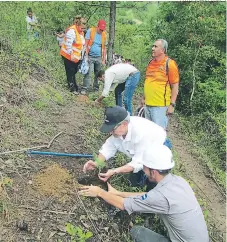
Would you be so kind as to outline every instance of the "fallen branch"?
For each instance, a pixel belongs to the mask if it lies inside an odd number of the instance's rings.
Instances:
[[[24,205],[20,205],[19,208],[29,209],[41,212],[47,212],[57,214],[61,214],[68,215],[71,214],[69,215],[74,215],[77,213],[69,212],[58,211],[50,210],[44,210],[34,207]]]
[[[2,155],[16,153],[22,152],[30,149],[36,149],[47,148],[47,145],[43,145],[41,146],[37,146],[28,148],[24,148],[17,150],[9,151],[0,153],[0,155]]]
[[[99,241],[102,242],[103,242],[102,238],[101,238],[97,229],[93,222],[88,213],[88,210],[85,206],[83,202],[78,194],[78,191],[76,187],[75,186],[76,194],[77,196],[84,209],[84,210],[86,213],[88,218],[91,223],[91,224],[94,229],[96,233],[99,238]]]
[[[58,134],[54,136],[47,146],[48,150],[49,149],[53,142],[57,137],[63,133],[64,132],[59,132]]]
[[[33,149],[34,149],[48,148],[49,149],[53,142],[59,135],[63,133],[64,132],[61,132],[59,133],[52,138],[50,142],[46,145],[37,146],[33,147],[23,148],[18,150],[8,151],[0,153],[0,155],[4,155],[8,154],[17,153]]]
[[[226,198],[226,194],[224,193],[217,180],[214,176],[213,174],[212,176],[211,176],[217,186],[217,189],[223,196],[224,197]]]

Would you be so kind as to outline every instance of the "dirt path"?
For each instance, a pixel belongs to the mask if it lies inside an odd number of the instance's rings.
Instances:
[[[221,234],[223,238],[225,238],[226,228],[226,219],[225,217],[226,213],[226,209],[225,198],[223,193],[214,181],[209,175],[209,171],[203,166],[201,159],[192,153],[190,146],[186,140],[184,136],[180,131],[177,124],[176,120],[171,120],[169,130],[169,136],[173,144],[174,149],[177,153],[177,159],[180,164],[180,169],[185,178],[192,182],[194,190],[198,198],[202,199],[206,203],[205,206],[209,210],[208,215],[209,218],[215,226],[217,233]]]

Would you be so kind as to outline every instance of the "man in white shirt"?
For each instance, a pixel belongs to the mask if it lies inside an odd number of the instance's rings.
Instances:
[[[124,173],[138,173],[136,184],[132,186],[145,185],[140,183],[146,180],[143,172],[142,157],[145,150],[150,148],[153,144],[165,144],[166,136],[166,132],[163,128],[149,120],[140,117],[134,116],[130,116],[126,110],[122,107],[116,106],[107,108],[105,112],[105,121],[100,130],[105,133],[110,133],[111,135],[106,141],[101,148],[98,156],[99,162],[104,162],[115,156],[116,152],[119,151],[125,154],[131,158],[131,162],[130,162],[123,166],[114,169],[110,169],[105,173],[99,173],[99,179],[105,182],[112,176],[115,174]],[[95,161],[90,160],[84,164],[83,171],[85,172],[96,169],[98,165]]]
[[[115,90],[115,95],[116,105],[121,106],[122,106],[122,93],[124,90],[124,104],[127,111],[132,115],[132,98],[140,79],[140,73],[138,69],[137,69],[133,66],[127,63],[120,63],[112,66],[108,68],[105,72],[101,70],[98,74],[97,76],[99,80],[104,81],[104,88],[101,96],[95,101],[100,103],[104,98],[108,96],[109,92]]]

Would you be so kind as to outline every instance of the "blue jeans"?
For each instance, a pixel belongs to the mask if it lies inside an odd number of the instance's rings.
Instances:
[[[168,121],[168,115],[167,117],[166,113],[168,106],[161,107],[149,106],[145,106],[145,118],[150,120],[162,127],[166,130],[167,129]]]
[[[126,79],[125,83],[121,83],[116,87],[115,92],[116,105],[121,106],[122,106],[122,93],[124,90],[124,104],[127,111],[132,115],[132,98],[136,88],[139,82],[140,78],[140,72],[138,72],[136,73],[131,75]]]
[[[37,41],[39,38],[39,32],[28,31],[28,40],[32,40],[36,39]]]
[[[171,240],[170,239],[151,230],[147,228],[140,226],[133,226],[130,232],[131,235],[133,239],[133,241],[138,242],[171,242]]]
[[[91,81],[91,77],[93,72],[93,70],[95,75],[94,79],[93,88],[97,89],[99,88],[97,75],[99,71],[101,68],[102,58],[100,57],[95,57],[89,56],[88,59],[89,69],[88,73],[84,76],[83,83],[83,85],[82,90],[86,90],[89,89]]]

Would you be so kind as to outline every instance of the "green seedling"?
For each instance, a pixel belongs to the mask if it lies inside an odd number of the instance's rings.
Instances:
[[[66,229],[67,233],[71,236],[71,242],[87,242],[85,241],[93,236],[93,233],[89,231],[87,232],[85,232],[79,227],[78,226],[76,227],[70,223],[66,223]]]
[[[99,172],[106,166],[105,162],[101,161],[96,154],[93,154],[94,160],[96,164],[96,166],[99,171]]]

